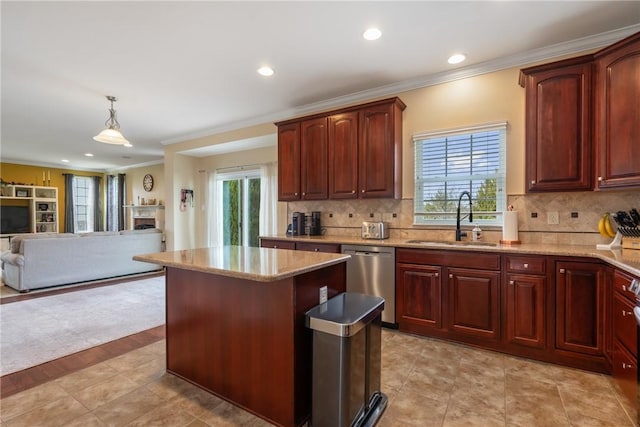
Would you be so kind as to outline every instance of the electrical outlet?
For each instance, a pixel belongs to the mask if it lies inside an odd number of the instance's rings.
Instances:
[[[328,290],[327,286],[324,286],[320,288],[319,293],[319,304],[323,304],[323,303],[327,302],[328,296]]]
[[[558,225],[559,223],[559,216],[558,212],[548,212],[547,215],[547,223],[550,225]]]

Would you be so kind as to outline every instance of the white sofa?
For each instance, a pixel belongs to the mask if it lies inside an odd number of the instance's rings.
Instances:
[[[22,235],[12,238],[10,250],[4,252],[0,257],[3,271],[2,277],[5,284],[21,292],[25,292],[34,289],[114,277],[158,270],[163,267],[156,265],[132,260],[133,255],[162,252],[163,246],[163,233],[157,229],[127,230],[119,232],[100,232],[80,234],[62,233],[49,233]]]

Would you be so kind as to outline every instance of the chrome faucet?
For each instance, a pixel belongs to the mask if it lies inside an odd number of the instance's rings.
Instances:
[[[456,219],[456,230],[455,241],[461,241],[462,237],[466,237],[467,233],[461,231],[460,224],[461,219],[460,212],[460,206],[463,195],[467,195],[469,200],[469,212],[468,216],[469,218],[469,222],[473,222],[472,209],[472,197],[469,191],[463,191],[460,195],[458,201]]]

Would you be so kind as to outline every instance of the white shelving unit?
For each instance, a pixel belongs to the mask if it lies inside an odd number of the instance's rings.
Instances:
[[[58,187],[33,186],[27,185],[5,185],[0,188],[0,205],[7,206],[27,207],[29,216],[28,227],[23,231],[3,234],[3,236],[28,233],[55,232],[59,232]]]

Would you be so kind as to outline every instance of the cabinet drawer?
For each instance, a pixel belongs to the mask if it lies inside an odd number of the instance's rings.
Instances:
[[[617,383],[626,397],[635,405],[637,397],[637,360],[634,356],[627,352],[623,345],[616,341],[614,345],[613,358],[612,374]]]
[[[328,244],[316,243],[296,242],[296,249],[298,250],[318,252],[335,253],[340,253],[341,246],[338,244]]]
[[[629,290],[631,284],[634,278],[620,271],[616,270],[614,274],[614,289],[621,295],[627,298],[631,301],[635,301],[635,294]]]
[[[534,274],[545,274],[546,270],[546,259],[543,257],[519,256],[506,256],[506,268],[508,272]]]
[[[629,352],[635,356],[637,355],[637,323],[633,312],[634,304],[616,294],[614,295],[613,310],[613,321],[614,335],[620,342],[624,344]]]
[[[287,249],[294,250],[296,246],[295,242],[291,241],[276,240],[270,239],[261,239],[260,244],[261,247],[269,248],[282,249]]]
[[[398,248],[396,251],[396,262],[412,264],[435,265],[445,265],[449,267],[453,267],[470,268],[488,270],[500,270],[500,254],[494,254],[478,252],[468,252],[453,250],[432,250],[418,249]]]

